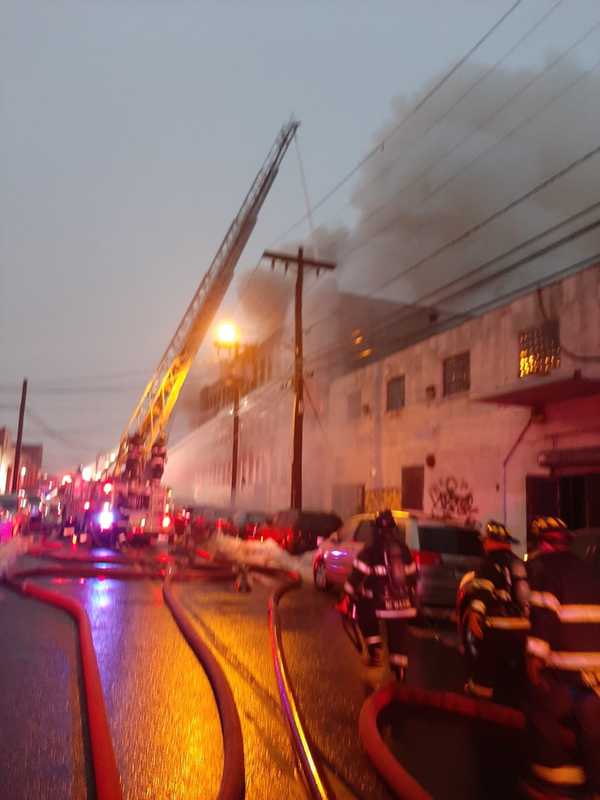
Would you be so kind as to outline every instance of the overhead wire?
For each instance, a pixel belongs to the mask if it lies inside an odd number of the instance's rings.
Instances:
[[[549,185],[586,161],[598,153],[600,148],[595,148],[582,157],[540,183],[459,236],[441,246],[425,257],[415,262],[395,276],[381,285],[376,291],[386,288],[399,278],[412,271],[456,244],[462,241],[486,225],[495,220]],[[542,108],[527,117],[484,151],[470,161],[428,194],[417,208],[411,210],[414,212],[423,208],[425,204],[452,181],[462,174],[482,157],[490,152],[528,124],[582,80],[590,76],[600,65],[600,58],[590,68],[581,73],[577,77],[545,103]],[[365,237],[356,244],[340,253],[340,258],[344,258],[362,248],[376,237],[398,223],[402,215],[398,215],[381,227],[368,237]],[[593,28],[600,27],[600,20]]]
[[[458,290],[442,299],[441,303],[480,288],[492,280],[501,278],[514,271],[572,242],[576,239],[600,228],[600,219],[593,221],[532,253],[503,268],[488,278],[482,278],[466,287]],[[396,320],[396,324],[400,323],[421,311],[428,311],[428,307],[424,308],[421,304],[428,295],[424,295],[416,300],[402,318]],[[333,348],[307,357],[307,363],[313,363],[316,358],[320,360],[335,353],[337,348]],[[376,336],[381,330],[364,329],[363,333],[366,339]],[[508,252],[512,253],[530,244],[529,241]],[[475,274],[488,264],[484,264],[472,271]],[[506,253],[496,259],[492,259],[489,263],[506,257]],[[443,314],[443,309],[437,308],[438,312]],[[458,280],[462,280],[463,276]]]
[[[531,35],[539,29],[565,0],[557,0],[554,4],[530,27],[504,55],[482,73],[452,104],[423,131],[419,133],[419,144],[432,132],[438,128],[463,101],[505,62]],[[400,192],[412,187],[442,161],[452,153],[486,124],[495,116],[521,95],[530,84],[529,83],[509,97],[493,115],[485,120],[475,131],[470,133],[442,155],[429,164],[421,173],[412,177],[409,183],[397,191]],[[360,186],[363,190],[377,181],[388,177],[390,166],[404,158],[404,152],[390,161],[373,176],[364,181]],[[547,71],[548,67],[533,79],[535,80]],[[371,216],[368,215],[362,222],[366,221]],[[351,200],[346,200],[345,205],[349,204]]]
[[[385,146],[404,126],[453,76],[492,35],[502,24],[521,4],[523,0],[517,0],[486,32],[425,94],[397,124],[364,156],[340,179],[325,194],[311,209],[312,214],[318,210],[333,196],[369,161],[381,151]],[[308,218],[308,213],[306,213],[289,227],[273,241],[272,245],[279,243]]]
[[[542,113],[554,102],[597,69],[600,64],[598,60],[587,70],[580,74],[539,109],[517,125],[485,151],[465,165],[429,194],[416,210],[420,209],[432,197],[481,157],[489,152],[534,119],[538,115]],[[366,296],[370,296],[386,288],[409,272],[423,265],[428,260],[434,258],[446,249],[467,238],[486,224],[494,221],[499,215],[509,212],[515,205],[528,199],[535,193],[546,188],[549,183],[543,182],[530,191],[513,202],[456,239],[447,243],[440,248],[394,276]],[[481,124],[477,130],[481,130],[486,125],[511,102],[518,98],[539,79],[580,45],[600,27],[600,21],[597,21],[579,37],[568,48],[547,64],[544,70],[536,75],[516,92],[512,95]],[[378,229],[374,234],[361,240],[351,247],[341,251],[339,258],[344,258],[364,246],[374,238],[397,222],[399,218],[395,218],[382,228]],[[563,171],[548,179],[550,183],[563,177],[566,173],[580,165],[576,160]],[[556,8],[560,4],[560,0],[528,31],[536,29]],[[459,141],[456,146],[460,146],[478,131],[473,131]],[[455,149],[453,149],[429,166],[426,172]],[[328,318],[324,318],[310,325],[309,329]],[[597,151],[593,151],[584,158],[593,157]],[[377,209],[381,212],[385,204]],[[523,35],[518,42],[523,41]]]
[[[600,363],[600,355],[594,354],[586,354],[578,353],[565,346],[561,337],[559,341],[561,353],[563,353],[573,360],[576,361],[591,363]],[[547,312],[541,288],[537,290],[537,297],[538,305],[543,318],[545,322],[551,322],[550,318]]]
[[[429,311],[429,306],[424,308],[423,304],[440,294],[458,284],[462,284],[470,278],[505,260],[519,251],[545,238],[562,228],[600,209],[600,201],[589,205],[552,226],[532,236],[504,252],[461,274],[457,277],[421,295],[407,307],[396,310],[378,320],[376,324],[368,329],[368,335],[370,336],[400,322],[405,318],[407,310],[412,311],[417,305]],[[468,284],[459,291],[448,296],[452,298],[461,293],[471,291],[472,285]],[[312,328],[331,319],[329,314],[317,320],[310,327]],[[491,274],[488,279],[490,282],[502,275],[502,271]],[[442,303],[448,299],[447,296],[440,299]],[[584,228],[582,234],[587,232]]]
[[[577,261],[549,276],[544,280],[537,279],[497,296],[469,308],[454,312],[451,316],[444,319],[433,330],[425,329],[412,333],[408,336],[389,341],[388,344],[396,347],[396,351],[415,345],[426,336],[438,335],[444,331],[457,326],[492,309],[500,306],[541,286],[546,286],[595,263],[600,259],[600,251]],[[325,367],[329,369],[337,364],[343,363],[345,356],[334,360],[329,360]],[[311,363],[307,357],[306,364]]]

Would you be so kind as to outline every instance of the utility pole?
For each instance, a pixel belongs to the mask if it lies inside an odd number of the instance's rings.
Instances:
[[[23,429],[27,390],[27,379],[23,380],[22,388],[17,435],[12,480],[12,486],[11,490],[14,495],[18,490],[18,484],[20,472],[20,463],[22,444]]]
[[[304,269],[308,268],[315,269],[318,277],[320,270],[333,270],[337,266],[334,262],[305,258],[303,248],[299,246],[297,255],[293,255],[267,250],[263,254],[263,258],[270,259],[272,268],[277,264],[283,265],[286,272],[290,264],[296,265],[295,310],[295,348],[294,371],[294,389],[295,395],[293,421],[293,451],[291,477],[291,509],[302,510],[302,465],[303,443],[304,394],[302,309]]]

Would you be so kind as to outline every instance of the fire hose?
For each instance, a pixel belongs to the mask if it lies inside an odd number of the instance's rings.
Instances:
[[[88,617],[83,605],[74,599],[37,584],[30,579],[36,577],[96,578],[125,579],[165,579],[163,590],[166,604],[206,673],[212,688],[221,721],[223,740],[224,764],[218,796],[219,800],[239,800],[243,798],[245,785],[243,745],[240,722],[227,679],[219,664],[195,631],[184,609],[174,596],[171,587],[171,580],[230,580],[234,573],[230,568],[209,564],[198,570],[185,570],[178,574],[168,574],[159,561],[157,569],[149,569],[150,562],[146,561],[146,568],[132,567],[104,568],[92,565],[101,562],[102,558],[67,557],[58,559],[76,562],[71,566],[35,567],[10,573],[5,579],[8,586],[18,592],[67,612],[77,624],[83,678],[85,702],[89,725],[90,741],[96,795],[99,800],[122,800],[122,791],[114,753],[97,660]],[[49,553],[34,550],[36,556],[57,558]],[[108,562],[124,564],[119,556]]]
[[[279,692],[284,714],[290,731],[292,744],[305,781],[312,797],[318,800],[335,800],[335,795],[330,786],[322,766],[313,751],[314,750],[304,726],[291,684],[284,656],[278,605],[282,596],[289,591],[299,588],[301,584],[301,577],[296,573],[287,573],[288,580],[274,591],[269,600],[269,628],[272,653]]]

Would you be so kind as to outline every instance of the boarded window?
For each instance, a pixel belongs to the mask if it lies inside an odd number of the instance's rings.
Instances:
[[[347,400],[347,413],[348,419],[356,419],[361,416],[362,400],[361,391],[359,390],[349,394]]]
[[[560,336],[558,320],[550,320],[545,322],[540,326],[530,328],[519,333],[519,377],[524,378],[531,375],[548,375],[553,370],[560,367]]]
[[[395,411],[401,409],[405,406],[405,376],[404,375],[391,378],[387,384],[386,411]]]
[[[423,510],[424,488],[424,466],[408,466],[401,469],[401,484],[402,509]]]
[[[467,352],[447,358],[443,361],[443,388],[444,396],[446,396],[470,390],[470,352]]]

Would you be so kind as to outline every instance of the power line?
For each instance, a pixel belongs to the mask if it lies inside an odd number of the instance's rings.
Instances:
[[[523,0],[517,0],[492,26],[433,86],[402,119],[392,129],[388,134],[384,137],[343,176],[310,210],[312,215],[320,208],[346,184],[366,163],[383,150],[385,146],[402,128],[431,98],[469,59],[479,48],[521,4]],[[309,216],[308,211],[272,242],[271,247],[284,239],[301,224],[307,220]]]
[[[587,39],[600,25],[599,20],[564,51],[549,63],[543,71],[535,76],[510,97],[483,122],[476,131],[471,132],[461,140],[454,147],[398,192],[395,197],[413,185],[440,161],[444,159],[486,125],[512,102]],[[478,160],[530,122],[579,82],[596,70],[600,62],[599,60],[591,68],[580,74],[569,84],[556,94],[536,112],[523,120],[500,139],[461,168],[425,197],[422,203],[418,208],[422,208],[425,203]],[[369,294],[369,296],[386,288],[409,272],[437,256],[445,249],[452,246],[470,235],[484,225],[496,219],[496,214],[469,230],[457,239],[447,243],[440,248],[399,273]],[[374,234],[362,239],[355,245],[342,251],[338,258],[343,258],[358,250],[397,222],[400,217],[396,217],[390,222],[376,230]],[[383,210],[387,204],[383,204],[361,220],[362,224]],[[538,26],[558,6],[557,2],[534,27]],[[507,213],[513,207],[509,204],[505,209],[501,209],[497,214]],[[515,204],[528,199],[532,195],[525,193]],[[542,182],[533,192],[541,191],[547,186]],[[550,182],[564,176],[562,172],[550,178]],[[309,326],[311,328],[325,320],[319,320]],[[579,165],[574,161],[570,168],[574,168]]]
[[[31,407],[27,407],[26,414],[31,420],[45,435],[61,444],[68,449],[79,452],[92,449],[96,450],[103,449],[89,442],[82,442],[72,439],[51,426],[38,414],[31,408]]]
[[[427,336],[434,336],[484,313],[507,302],[539,287],[552,284],[573,273],[597,263],[600,258],[600,252],[596,252],[558,271],[546,279],[537,279],[507,292],[502,295],[498,295],[477,305],[455,313],[443,320],[432,330],[428,327],[412,333],[407,337],[390,340],[388,344],[397,345],[397,349],[391,352],[398,352],[417,343]],[[343,346],[332,350],[329,354],[324,353],[318,360],[323,360],[324,356],[332,355],[343,350]],[[327,363],[326,368],[343,362],[343,357]],[[315,363],[308,356],[307,364]]]
[[[597,153],[600,148],[595,148],[581,160],[577,159],[570,166],[547,179],[500,210],[455,239],[445,244],[429,255],[413,264],[385,283],[375,291],[385,288],[399,278],[463,240],[490,222],[494,220],[548,185],[564,175]],[[533,120],[537,116],[545,110],[580,81],[587,77],[600,66],[600,59],[589,69],[582,73],[539,109],[520,123],[496,142],[469,162],[429,193],[415,210],[420,210],[433,197],[477,161]],[[362,248],[374,238],[397,224],[402,215],[395,217],[384,225],[380,226],[376,231],[353,246],[343,251],[337,258],[342,259]],[[600,26],[598,21],[595,28]]]
[[[519,251],[543,239],[562,228],[595,211],[600,210],[600,200],[573,214],[556,224],[531,237],[505,252],[486,261],[474,268],[422,295],[411,306],[420,305],[429,301],[435,296],[505,260]],[[400,311],[394,311],[376,324],[369,332],[371,335],[401,321],[407,316],[404,309]],[[493,281],[504,273],[500,271],[489,276],[488,281]],[[328,320],[328,315],[313,323],[312,327]],[[473,288],[470,283],[460,291],[468,292]],[[444,302],[448,297],[442,297],[439,302]],[[457,292],[449,296],[454,297],[461,292]],[[579,229],[586,233],[586,229]]]
[[[465,90],[456,101],[423,132],[419,134],[419,143],[441,124],[463,100],[479,86],[505,62],[521,45],[530,36],[539,29],[565,0],[556,0],[553,6],[544,13],[517,41],[502,57],[480,75],[478,79]],[[450,155],[467,140],[473,136],[475,132],[471,132],[448,151],[428,165],[420,174],[410,179],[409,183],[402,187],[398,192],[402,192],[411,187],[420,180],[442,161]],[[476,129],[478,131],[526,90],[536,80],[547,72],[553,64],[549,65],[530,82],[511,96],[488,118]],[[362,185],[363,190],[377,181],[387,176],[391,165],[396,163],[404,157],[403,153],[389,162],[383,168]],[[373,212],[360,222],[368,220],[374,213]],[[574,46],[580,44],[582,40],[579,40]],[[348,205],[350,201],[346,201],[345,205]],[[566,52],[567,53],[571,50],[573,46]]]
[[[590,363],[600,363],[600,355],[592,354],[584,354],[576,353],[565,346],[561,338],[559,341],[561,351],[573,360]],[[545,322],[549,322],[550,319],[547,313],[541,289],[538,289],[537,294],[538,305],[543,318]]]
[[[571,243],[576,239],[600,228],[600,220],[595,220],[555,241],[503,268],[492,275],[481,279],[442,298],[442,303],[461,295],[475,290],[516,270],[567,244]],[[530,244],[535,240],[543,237],[539,235],[508,252],[479,266],[468,274],[448,284],[446,288],[472,275],[480,272],[494,262],[505,258],[516,251]],[[411,313],[403,313],[395,321],[387,324],[383,328],[376,326],[372,329],[364,331],[367,337],[375,336],[391,324],[397,324],[411,317]],[[321,360],[347,346],[342,345],[329,350],[324,350],[307,357],[307,363],[314,363],[315,359]],[[427,310],[419,307],[431,293],[419,297],[411,306],[412,309]],[[572,217],[569,222],[585,212],[580,212]],[[600,203],[596,203],[589,208],[598,207]]]

